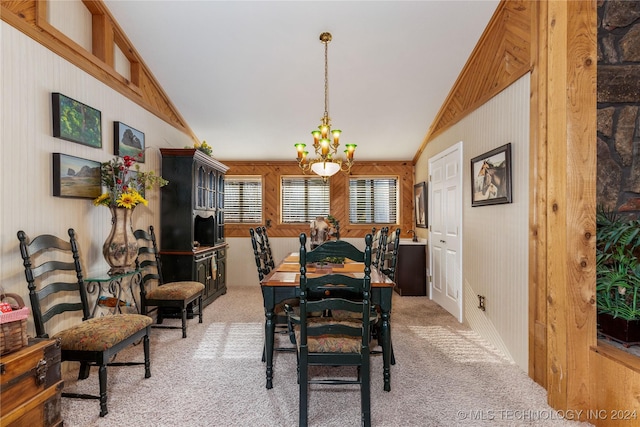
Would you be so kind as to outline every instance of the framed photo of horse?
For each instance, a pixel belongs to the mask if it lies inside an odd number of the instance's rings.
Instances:
[[[471,169],[472,207],[500,204],[512,203],[512,183],[511,160],[511,143],[509,143],[471,159]]]
[[[114,154],[121,157],[127,155],[135,158],[138,163],[145,163],[145,137],[144,133],[129,126],[121,122],[114,122]]]

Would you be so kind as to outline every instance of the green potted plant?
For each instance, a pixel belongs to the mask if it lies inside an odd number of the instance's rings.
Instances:
[[[598,317],[600,332],[607,337],[626,343],[640,342],[640,219],[626,219],[615,213],[605,211],[599,207],[596,218],[597,231],[596,254],[596,286]]]

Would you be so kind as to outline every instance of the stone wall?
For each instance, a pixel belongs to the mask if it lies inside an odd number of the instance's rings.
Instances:
[[[597,127],[598,131],[597,153],[597,203],[608,210],[614,210],[640,217],[640,21],[640,1],[618,0],[598,0],[598,9]]]

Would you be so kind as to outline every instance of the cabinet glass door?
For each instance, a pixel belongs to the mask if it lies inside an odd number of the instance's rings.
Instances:
[[[203,167],[199,167],[197,172],[196,185],[196,190],[197,194],[196,199],[196,207],[201,208],[205,207],[206,193],[206,189],[207,185],[205,175],[205,171]]]
[[[216,180],[215,173],[211,170],[208,174],[208,186],[207,191],[208,195],[207,202],[207,209],[215,209],[216,189]]]
[[[218,177],[218,183],[217,187],[218,191],[218,199],[217,208],[220,209],[224,209],[224,175],[220,174]]]

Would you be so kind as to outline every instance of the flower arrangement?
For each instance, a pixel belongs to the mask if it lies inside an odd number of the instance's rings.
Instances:
[[[132,209],[140,203],[147,206],[148,202],[144,197],[144,189],[150,189],[155,185],[162,187],[169,182],[152,171],[145,172],[141,171],[139,165],[134,157],[129,156],[117,157],[107,162],[102,163],[101,168],[101,183],[108,190],[93,201],[95,206],[120,207],[128,209]],[[138,154],[141,158],[142,153]]]
[[[212,148],[205,140],[201,143],[195,142],[192,147],[198,150],[201,151],[209,156],[213,155],[212,154]],[[192,148],[188,146],[187,146],[184,148]]]

